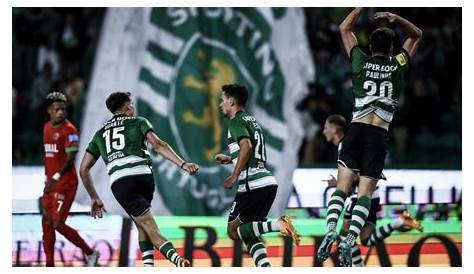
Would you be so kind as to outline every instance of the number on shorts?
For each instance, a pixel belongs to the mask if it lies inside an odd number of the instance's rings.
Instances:
[[[231,207],[230,212],[231,214],[234,210],[236,205],[236,202],[234,201]]]
[[[62,200],[57,200],[58,205],[57,210],[57,212],[60,212],[64,201]]]

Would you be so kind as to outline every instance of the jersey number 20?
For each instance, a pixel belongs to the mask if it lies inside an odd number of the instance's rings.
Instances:
[[[377,88],[377,83],[374,82],[374,81],[368,80],[363,83],[363,86],[364,90],[368,90],[367,95],[371,96],[376,95],[377,89],[379,92],[379,96],[383,97],[387,97],[391,99],[393,94],[393,86],[392,82],[388,81],[385,81],[381,82],[379,86]]]
[[[106,150],[106,151],[108,155],[111,151],[111,147],[115,150],[122,150],[125,146],[125,138],[122,132],[124,129],[123,125],[122,127],[118,127],[107,130],[103,133],[103,137],[105,138]],[[112,130],[112,136],[110,136],[111,134],[110,134]]]

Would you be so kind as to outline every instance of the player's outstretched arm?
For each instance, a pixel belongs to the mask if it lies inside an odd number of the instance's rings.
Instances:
[[[351,51],[354,46],[358,45],[358,41],[353,31],[354,27],[363,11],[363,8],[355,8],[344,20],[339,26],[339,28],[341,36],[347,55],[350,56]]]
[[[80,171],[79,169],[81,179],[85,188],[89,195],[91,199],[91,216],[95,218],[97,217],[102,218],[105,211],[104,205],[99,196],[94,186],[92,178],[90,174],[90,170],[95,164],[97,159],[90,153],[86,151],[80,165]]]
[[[194,163],[189,163],[182,159],[171,147],[168,143],[160,139],[154,132],[150,131],[146,135],[147,140],[157,152],[164,156],[168,160],[174,163],[182,169],[189,173],[191,175],[195,173],[199,170],[199,166]]]
[[[403,48],[407,51],[410,56],[413,56],[420,44],[422,36],[422,32],[419,28],[409,21],[399,15],[388,12],[378,12],[374,14],[374,19],[387,19],[391,23],[398,23],[404,30],[408,36],[406,40],[403,45]]]

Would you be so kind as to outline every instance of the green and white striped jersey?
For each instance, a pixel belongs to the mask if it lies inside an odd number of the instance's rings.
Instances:
[[[273,175],[265,166],[266,160],[266,153],[264,136],[261,127],[257,122],[255,118],[245,112],[238,112],[234,118],[230,120],[228,131],[228,145],[234,166],[235,166],[238,160],[240,150],[239,141],[243,138],[249,138],[252,145],[252,149],[250,157],[246,164],[245,168],[241,172],[238,179],[238,187],[237,192],[241,193],[271,185],[278,185]]]
[[[404,88],[406,72],[409,66],[409,54],[403,49],[397,56],[368,56],[359,46],[355,46],[351,51],[352,77],[354,101],[352,120],[359,119],[373,112],[382,119],[387,122],[391,122],[396,108],[398,104],[400,93]]]
[[[124,177],[129,176],[147,174],[152,174],[151,163],[151,159],[145,145],[146,135],[149,131],[153,131],[153,127],[146,118],[138,116],[134,117],[130,117],[123,115],[115,115],[108,121],[95,133],[86,150],[97,158],[101,156],[105,163],[110,179],[111,184],[117,180]]]

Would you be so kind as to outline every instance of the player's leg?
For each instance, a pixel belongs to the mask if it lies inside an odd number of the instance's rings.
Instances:
[[[337,238],[336,227],[344,206],[345,200],[351,190],[353,182],[356,176],[353,170],[346,167],[342,165],[339,165],[338,170],[337,186],[328,203],[327,215],[326,219],[327,223],[327,232],[318,250],[318,258],[319,262],[325,261],[330,255],[331,248],[333,244]]]
[[[352,262],[352,248],[357,238],[360,234],[364,226],[369,215],[371,203],[371,197],[376,185],[377,180],[373,178],[366,176],[360,176],[359,188],[358,193],[358,198],[353,210],[352,211],[352,216],[348,233],[346,239],[339,244],[338,251],[340,255],[341,266],[351,266]]]
[[[351,191],[353,182],[356,176],[353,170],[343,166],[339,166],[338,169],[337,181],[337,185],[336,189],[328,202],[327,219],[327,231],[335,231],[338,221],[343,209],[345,200]]]
[[[239,226],[237,230],[239,238],[245,241],[254,238],[259,237],[265,233],[276,232],[280,232],[284,236],[290,237],[295,244],[299,246],[300,238],[296,230],[293,225],[289,216],[283,215],[276,221],[254,221],[248,222]]]
[[[290,237],[295,244],[298,245],[300,241],[299,236],[291,221],[290,217],[286,215],[281,216],[277,221],[267,221],[266,217],[275,197],[277,189],[277,186],[270,186],[251,191],[247,196],[249,201],[246,204],[246,210],[241,207],[240,214],[240,220],[244,222],[238,228],[238,237],[244,241],[247,241],[251,239],[260,237],[262,234],[274,232],[279,232],[284,236]],[[243,219],[248,216],[246,220]]]
[[[360,238],[363,245],[366,239],[370,237],[371,233],[374,231],[377,220],[377,213],[380,209],[380,199],[377,193],[377,197],[371,199],[371,205],[369,215],[363,228],[360,234]],[[354,266],[364,266],[364,264],[361,255],[360,248],[356,242],[352,248],[352,262]],[[373,193],[373,197],[374,195],[375,193]]]
[[[86,255],[86,260],[87,266],[95,266],[97,262],[100,255],[99,253],[94,251],[85,241],[74,228],[68,226],[65,222],[69,214],[70,209],[72,205],[77,188],[72,188],[58,191],[54,203],[54,211],[52,215],[53,220],[54,228],[68,240],[76,246],[80,248]]]
[[[354,195],[352,196],[346,200],[346,203],[344,212],[343,221],[339,234],[341,241],[345,240],[346,237],[349,230],[350,223],[352,216],[352,211],[354,207],[357,200],[357,197],[358,196]],[[359,267],[363,267],[365,266],[361,256],[361,252],[358,244],[356,243],[355,242],[352,248],[352,264],[355,266]]]
[[[353,195],[346,199],[345,201],[343,218],[343,222],[339,232],[339,236],[343,241],[345,238],[349,230],[350,221],[352,217],[352,211],[354,207],[357,200],[357,194],[353,194]]]
[[[139,247],[142,254],[142,259],[144,268],[145,267],[153,267],[154,265],[154,248],[153,244],[149,238],[146,233],[140,226],[135,223],[136,226],[138,231],[138,235]]]
[[[155,248],[159,250],[166,258],[178,267],[186,267],[190,266],[190,262],[179,255],[171,242],[169,241],[161,234],[153,216],[151,213],[151,203],[155,186],[154,183],[153,175],[139,175],[122,178],[114,182],[111,187],[113,195],[126,212],[131,216],[140,231],[144,232]]]
[[[56,239],[55,235],[55,231],[51,214],[52,205],[53,201],[53,193],[50,194],[43,194],[42,201],[42,224],[43,236],[42,234],[43,242],[43,246],[45,254],[46,260],[46,267],[54,267],[54,251],[55,239]]]
[[[241,239],[238,233],[238,228],[242,223],[238,215],[234,220],[229,220],[227,227],[227,232],[229,237],[234,240],[242,240],[246,247],[249,254],[252,258],[254,262],[257,267],[267,267],[271,266],[268,258],[266,248],[263,242],[260,237],[256,237],[248,239]]]
[[[271,267],[270,263],[268,259],[266,248],[264,243],[259,235],[269,232],[275,232],[282,231],[280,223],[281,218],[276,222],[267,222],[266,217],[275,198],[277,190],[277,186],[271,186],[255,190],[245,194],[237,195],[230,212],[228,223],[228,234],[233,240],[241,239],[246,246],[249,253],[257,267]]]
[[[388,131],[382,128],[370,125],[362,124],[357,125],[357,141],[359,144],[361,154],[360,157],[360,176],[357,202],[352,212],[352,218],[347,238],[339,244],[338,249],[340,256],[340,261],[342,266],[351,266],[352,260],[351,249],[365,224],[370,212],[372,194],[374,191],[378,180],[381,176],[387,151],[388,141]]]
[[[190,262],[179,255],[171,242],[165,238],[161,233],[160,235],[159,229],[151,213],[150,208],[146,212],[138,216],[132,216],[137,225],[144,231],[148,238],[152,243],[154,247],[160,251],[166,258],[178,267],[186,267],[190,266]]]
[[[373,246],[378,242],[381,242],[392,234],[392,232],[400,228],[405,225],[423,232],[423,226],[416,219],[411,216],[408,212],[404,211],[399,217],[394,219],[389,223],[378,227],[373,229],[369,234],[363,237],[361,236],[361,243],[368,247]]]

